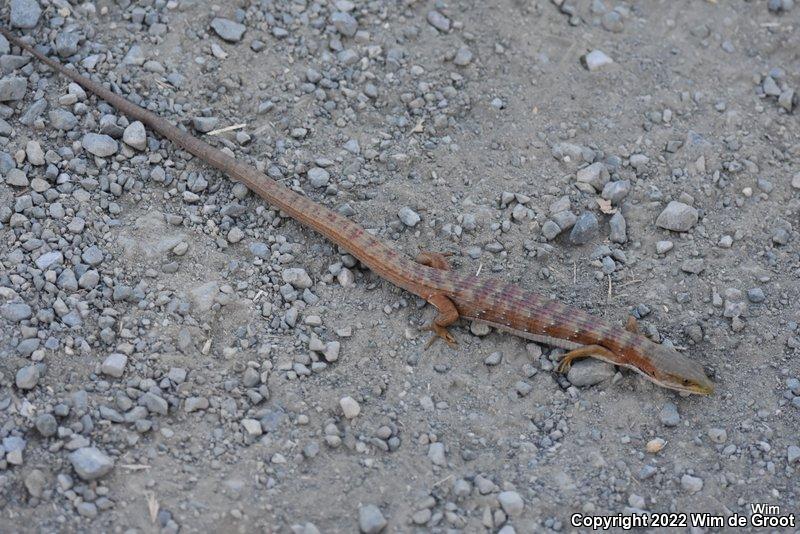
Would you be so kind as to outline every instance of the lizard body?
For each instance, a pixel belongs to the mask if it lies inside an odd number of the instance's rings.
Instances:
[[[439,313],[428,328],[453,345],[455,341],[446,328],[460,318],[476,320],[523,337],[570,350],[560,362],[559,370],[564,372],[575,358],[592,357],[635,370],[656,384],[684,392],[710,394],[714,387],[700,365],[670,347],[657,344],[637,333],[633,324],[626,328],[613,325],[581,310],[495,278],[452,272],[442,254],[424,253],[415,261],[389,246],[346,217],[287,188],[259,171],[173,125],[163,118],[129,101],[90,79],[44,55],[4,28],[0,29],[7,39],[59,73],[69,78],[131,118],[138,120],[159,134],[231,178],[242,183],[270,204],[346,250],[379,276],[434,305]]]

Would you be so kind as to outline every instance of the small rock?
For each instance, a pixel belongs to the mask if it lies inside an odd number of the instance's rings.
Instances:
[[[659,418],[662,424],[667,427],[674,427],[678,425],[680,418],[677,408],[675,404],[671,402],[667,402],[661,410],[659,414]]]
[[[447,32],[450,30],[451,24],[450,20],[439,12],[440,11],[432,10],[427,13],[427,19],[428,23],[438,30],[442,32]]]
[[[567,375],[567,378],[571,384],[577,387],[586,387],[591,386],[612,378],[615,374],[614,366],[606,362],[591,358],[587,358],[573,363]]]
[[[703,480],[700,478],[686,474],[682,476],[681,481],[681,487],[685,490],[692,494],[696,493],[702,490],[703,486]]]
[[[352,419],[356,417],[360,414],[361,408],[358,402],[350,396],[347,396],[340,399],[339,403],[344,415],[348,419]]]
[[[25,78],[19,77],[12,77],[8,76],[0,79],[0,102],[15,101],[22,99],[25,95],[27,87],[27,82]]]
[[[74,129],[78,123],[77,117],[72,112],[59,108],[50,111],[48,114],[51,126],[62,131],[68,131]]]
[[[40,375],[38,367],[34,365],[23,367],[17,371],[15,379],[16,386],[21,390],[29,390],[34,388],[38,383]]]
[[[42,437],[49,437],[55,435],[58,427],[56,419],[52,414],[44,413],[36,417],[35,424],[37,430]]]
[[[575,245],[582,245],[587,243],[595,237],[599,228],[599,223],[597,217],[592,212],[585,212],[580,216],[570,232],[570,241]]]
[[[232,243],[237,243],[241,241],[244,237],[244,232],[238,227],[232,227],[227,236],[228,242]]]
[[[347,37],[354,37],[358,29],[358,22],[353,16],[346,12],[336,11],[331,16],[331,21],[338,32]]]
[[[595,162],[588,166],[578,170],[576,176],[578,183],[586,183],[592,186],[597,191],[603,191],[605,185],[609,182],[610,178],[609,172],[603,163],[599,162]]]
[[[789,465],[792,465],[800,461],[800,447],[794,445],[790,445],[787,449],[787,460]]]
[[[118,150],[118,143],[110,136],[103,134],[88,133],[83,136],[82,143],[85,150],[98,157],[107,157],[115,154]]]
[[[595,71],[605,66],[612,64],[613,60],[605,53],[599,50],[594,50],[583,56],[584,64],[589,71]]]
[[[282,271],[282,278],[284,282],[291,284],[294,288],[302,289],[311,288],[313,285],[313,281],[303,268],[287,268]]]
[[[142,151],[146,149],[147,145],[146,133],[144,125],[138,121],[134,121],[126,127],[123,133],[123,142],[135,149]]]
[[[447,464],[445,454],[445,447],[443,443],[439,442],[429,444],[428,457],[434,465],[441,466],[446,466]]]
[[[144,406],[151,413],[165,416],[168,414],[169,406],[166,400],[159,396],[151,392],[147,392],[138,399],[139,405]]]
[[[241,41],[243,35],[247,28],[242,24],[225,18],[217,17],[212,20],[210,26],[219,37],[226,41],[235,43]]]
[[[42,496],[45,486],[47,482],[44,473],[38,469],[34,469],[24,478],[24,484],[31,497],[38,498]]]
[[[388,524],[381,511],[378,507],[372,504],[369,504],[359,507],[359,527],[362,534],[377,534],[383,530]]]
[[[46,270],[50,267],[54,265],[59,265],[63,263],[63,254],[59,251],[51,251],[43,254],[37,258],[35,262],[37,266],[40,270]]]
[[[24,171],[20,169],[14,168],[8,171],[6,175],[6,183],[9,185],[19,187],[25,187],[29,186],[29,181]]]
[[[747,295],[748,299],[753,303],[761,303],[765,301],[766,297],[763,291],[760,287],[756,287],[748,290]]]
[[[719,444],[724,443],[727,439],[727,433],[725,429],[717,428],[710,428],[707,433],[712,442]]]
[[[191,413],[197,411],[206,410],[209,406],[209,402],[207,398],[203,397],[190,397],[186,399],[184,405],[184,409],[187,413]]]
[[[12,302],[0,306],[0,316],[11,322],[17,323],[30,318],[32,315],[32,309],[28,304],[19,302]]]
[[[323,168],[317,167],[312,167],[307,173],[308,178],[312,186],[316,188],[321,188],[327,186],[329,182],[330,176],[329,172]]]
[[[30,29],[35,28],[41,15],[42,11],[37,0],[10,0],[10,25],[17,28]]]
[[[207,133],[215,129],[218,123],[218,118],[214,117],[194,117],[192,120],[193,126],[198,132],[203,133]]]
[[[484,360],[484,364],[488,366],[495,366],[501,363],[502,359],[502,352],[497,351],[492,353]]]
[[[258,420],[252,419],[243,419],[241,422],[247,433],[251,438],[254,438],[262,435],[263,432],[261,424]]]
[[[98,479],[110,472],[114,465],[114,461],[104,453],[95,447],[84,447],[76,450],[69,455],[69,459],[80,478],[86,481],[90,481]]]
[[[421,218],[415,211],[408,207],[402,207],[398,212],[398,216],[403,224],[409,227],[414,227],[420,222]]]
[[[656,221],[656,226],[669,230],[679,232],[687,232],[699,219],[699,211],[693,207],[678,201],[671,201],[658,217]]]
[[[656,252],[659,254],[664,254],[672,250],[674,245],[672,241],[667,240],[663,240],[656,243]]]
[[[466,66],[470,64],[473,59],[473,55],[471,51],[468,47],[464,46],[459,48],[453,60],[453,63],[458,66]]]
[[[515,491],[503,491],[498,496],[498,500],[505,513],[510,516],[516,516],[521,514],[524,508],[524,502],[521,496]]]
[[[101,367],[101,371],[103,374],[117,378],[121,377],[127,364],[128,358],[125,354],[119,353],[112,353],[106,358]]]
[[[609,236],[609,240],[614,243],[623,244],[627,242],[627,224],[621,212],[617,212],[612,217],[609,222],[610,231]]]

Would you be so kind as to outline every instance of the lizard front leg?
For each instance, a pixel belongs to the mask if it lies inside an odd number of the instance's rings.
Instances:
[[[588,345],[573,350],[565,354],[558,364],[557,371],[561,373],[566,373],[570,369],[572,362],[576,359],[590,357],[594,357],[610,363],[615,363],[618,359],[615,354],[604,347],[597,345]]]
[[[426,349],[438,338],[445,340],[453,349],[457,344],[456,340],[446,328],[458,320],[460,316],[455,305],[447,296],[442,293],[437,293],[430,296],[427,301],[438,309],[438,314],[429,325],[422,329],[434,332],[435,336],[430,339],[426,345]]]
[[[445,253],[426,251],[421,251],[415,258],[416,262],[429,267],[448,271],[452,269],[446,257],[452,255],[449,253]]]

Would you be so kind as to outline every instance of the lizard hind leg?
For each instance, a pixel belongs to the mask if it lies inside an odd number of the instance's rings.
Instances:
[[[574,360],[589,357],[595,357],[599,359],[613,363],[617,359],[613,353],[604,347],[597,345],[588,345],[573,350],[565,354],[560,361],[556,370],[560,373],[564,373],[568,372]]]
[[[441,293],[436,293],[429,298],[428,302],[436,307],[438,311],[437,315],[430,324],[422,329],[432,331],[434,334],[425,346],[426,350],[436,339],[441,338],[453,348],[457,345],[456,340],[447,328],[459,319],[459,313],[453,302],[445,295]]]
[[[639,326],[637,320],[632,316],[628,316],[625,328],[627,331],[635,334],[639,334]]]
[[[437,269],[450,271],[451,267],[446,257],[452,255],[449,253],[445,253],[426,251],[422,251],[416,256],[415,261],[423,265]]]

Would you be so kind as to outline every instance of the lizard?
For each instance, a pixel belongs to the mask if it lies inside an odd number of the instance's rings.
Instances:
[[[421,298],[436,308],[436,317],[424,328],[453,347],[457,343],[448,328],[461,318],[481,322],[526,339],[567,350],[557,367],[557,372],[567,372],[575,359],[591,357],[638,372],[648,380],[660,386],[681,392],[708,395],[714,392],[714,385],[700,364],[667,345],[657,344],[639,333],[633,316],[625,327],[612,324],[579,309],[497,278],[454,272],[444,254],[434,252],[422,252],[414,259],[391,247],[350,219],[288,188],[249,165],[177,127],[164,118],[141,107],[89,78],[45,55],[6,29],[0,26],[0,32],[10,41],[58,73],[68,78],[130,118],[137,120],[171,142],[232,179],[243,184],[267,202],[301,224],[317,232],[349,253],[380,277]]]

